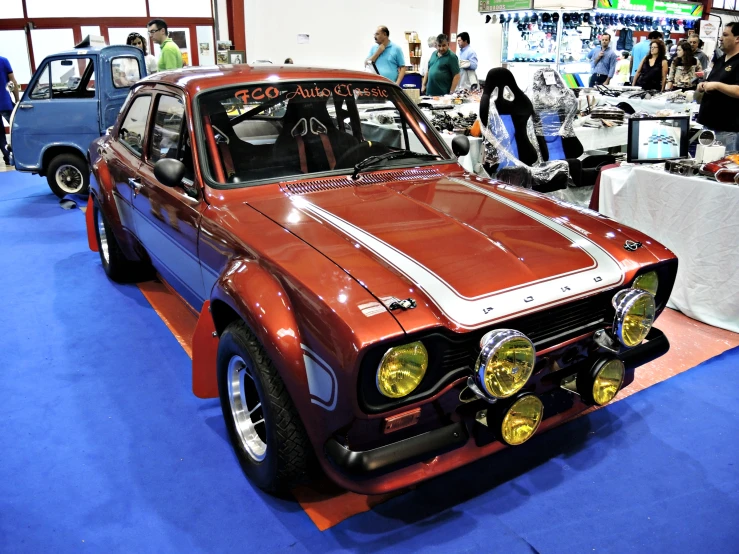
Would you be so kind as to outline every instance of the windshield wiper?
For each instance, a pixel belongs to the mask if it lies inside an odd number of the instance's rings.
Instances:
[[[385,153],[385,154],[370,156],[359,162],[354,167],[354,172],[352,176],[353,179],[358,179],[359,173],[365,169],[371,166],[387,160],[405,158],[418,158],[427,160],[444,158],[443,156],[436,154],[414,152],[406,150],[400,150]]]

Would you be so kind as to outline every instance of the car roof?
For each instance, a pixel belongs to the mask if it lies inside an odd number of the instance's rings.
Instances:
[[[252,66],[244,64],[228,65],[188,67],[176,70],[160,72],[148,76],[141,81],[148,83],[157,82],[177,86],[186,90],[191,94],[207,89],[239,84],[246,85],[254,83],[295,81],[306,80],[366,80],[384,84],[393,84],[390,80],[367,72],[350,70],[306,67],[290,65],[281,66],[271,65]]]
[[[103,51],[121,49],[129,50],[136,47],[125,45],[107,45],[105,46],[92,46],[76,48],[51,54],[48,56],[70,56],[79,55],[83,53],[102,53]]]

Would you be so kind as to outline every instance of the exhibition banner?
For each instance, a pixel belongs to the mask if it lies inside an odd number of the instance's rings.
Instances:
[[[479,0],[478,9],[479,13],[495,12],[500,11],[527,10],[532,8],[532,0]]]
[[[703,4],[675,2],[660,0],[597,0],[597,9],[618,10],[637,12],[644,12],[668,16],[702,17],[703,13]]]

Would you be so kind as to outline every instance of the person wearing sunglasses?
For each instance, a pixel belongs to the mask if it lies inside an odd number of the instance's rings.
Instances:
[[[168,35],[168,30],[167,23],[161,19],[153,19],[147,25],[149,35],[154,42],[160,45],[161,51],[158,63],[158,70],[163,71],[171,69],[178,69],[183,66],[182,57],[179,47],[174,42]]]
[[[157,59],[147,51],[147,41],[140,33],[133,32],[128,35],[126,44],[134,46],[142,50],[146,61],[147,74],[157,73],[158,68]]]

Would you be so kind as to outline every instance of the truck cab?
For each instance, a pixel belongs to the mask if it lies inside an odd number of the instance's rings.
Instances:
[[[116,45],[97,47],[80,47],[46,57],[39,66],[11,117],[11,162],[17,170],[45,176],[52,191],[60,197],[70,194],[88,194],[90,171],[86,155],[89,144],[113,125],[132,85],[147,74],[143,51],[131,46]]]

